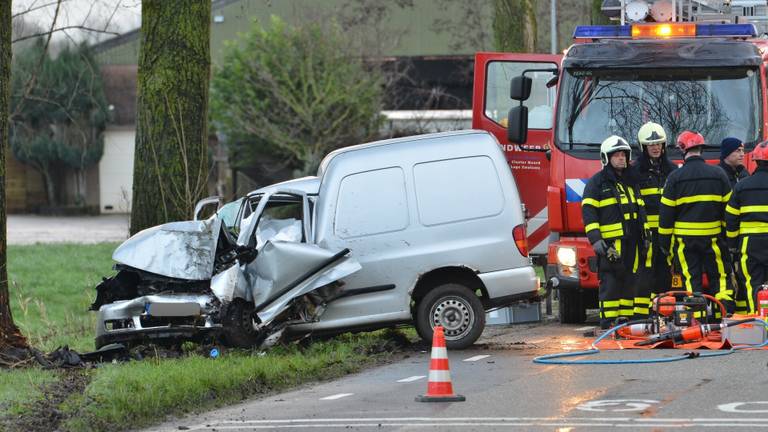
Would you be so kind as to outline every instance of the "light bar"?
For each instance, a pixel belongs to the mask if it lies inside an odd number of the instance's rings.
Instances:
[[[631,26],[629,25],[618,26],[610,25],[599,25],[595,26],[577,26],[574,32],[573,38],[627,38],[631,37]]]
[[[577,26],[573,35],[574,39],[582,38],[589,39],[621,39],[625,38],[642,39],[659,39],[705,37],[757,37],[757,31],[754,24],[707,24],[685,23],[656,23],[652,24],[642,24],[617,26],[609,25],[585,26]]]
[[[643,39],[647,38],[660,39],[684,37],[695,37],[697,34],[697,28],[695,23],[664,23],[661,24],[632,25],[631,33],[633,39]]]

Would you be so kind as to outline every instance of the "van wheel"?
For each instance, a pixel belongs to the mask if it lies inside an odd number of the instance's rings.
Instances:
[[[416,319],[416,328],[421,338],[431,345],[434,327],[439,325],[444,328],[447,349],[463,349],[472,345],[480,337],[485,325],[485,311],[481,302],[477,295],[464,285],[453,283],[448,283],[436,287],[427,293],[417,306]]]
[[[260,332],[254,329],[255,318],[254,307],[253,303],[240,300],[236,300],[226,306],[223,317],[222,322],[224,330],[224,338],[227,345],[235,347],[244,348],[252,347],[262,342],[264,335]]]

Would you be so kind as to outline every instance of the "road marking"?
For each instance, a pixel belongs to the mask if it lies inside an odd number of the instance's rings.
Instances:
[[[341,393],[337,394],[321,398],[318,400],[335,400],[339,399],[353,395],[353,393]]]
[[[227,420],[213,423],[209,422],[191,427],[190,430],[211,429],[221,430],[238,429],[271,429],[350,428],[411,427],[508,427],[512,426],[525,427],[593,427],[608,428],[612,427],[657,428],[700,428],[704,427],[715,428],[747,428],[768,427],[768,418],[645,418],[623,417],[592,418],[586,417],[557,418],[551,417],[462,417],[440,418],[420,417],[384,418],[329,418],[257,420]]]
[[[595,326],[586,326],[582,327],[574,329],[574,331],[584,331],[589,330],[595,328]]]
[[[473,362],[477,361],[490,357],[490,355],[477,355],[463,360],[463,361],[468,362]]]
[[[768,413],[768,409],[765,408],[761,409],[740,409],[739,407],[752,404],[755,405],[768,405],[768,401],[750,401],[748,402],[736,402],[725,404],[718,405],[718,409],[725,412],[738,413]]]
[[[397,381],[397,382],[402,383],[406,383],[416,381],[425,378],[426,376],[419,375],[417,376],[413,376],[406,378],[398,380]]]
[[[626,400],[597,400],[589,401],[578,406],[575,408],[584,411],[592,411],[603,412],[607,411],[612,412],[621,412],[642,411],[648,408],[653,404],[658,404],[660,401],[652,400],[641,400],[630,399]]]

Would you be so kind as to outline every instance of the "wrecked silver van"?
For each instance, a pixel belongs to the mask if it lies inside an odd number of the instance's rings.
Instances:
[[[274,343],[279,337],[373,329],[413,322],[421,337],[429,342],[434,326],[444,326],[448,348],[466,348],[480,336],[485,324],[485,310],[535,298],[540,284],[527,256],[523,211],[516,186],[496,138],[482,131],[463,131],[394,139],[340,149],[324,157],[317,176],[293,180],[256,190],[210,219],[171,223],[142,231],[123,243],[113,254],[118,273],[97,286],[97,298],[91,308],[98,311],[96,345],[152,339],[198,339],[219,335],[232,346],[249,346]]]

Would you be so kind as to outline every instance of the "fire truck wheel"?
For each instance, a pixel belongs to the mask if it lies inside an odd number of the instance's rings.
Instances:
[[[577,290],[561,290],[558,291],[559,297],[559,315],[561,323],[583,323],[586,319],[586,311],[582,300],[581,293]]]
[[[463,349],[472,345],[480,337],[485,325],[485,310],[480,300],[475,293],[465,286],[457,283],[447,283],[436,287],[427,293],[417,306],[416,317],[416,329],[423,340],[428,343],[432,342],[433,327],[440,325],[444,328],[447,349]]]

